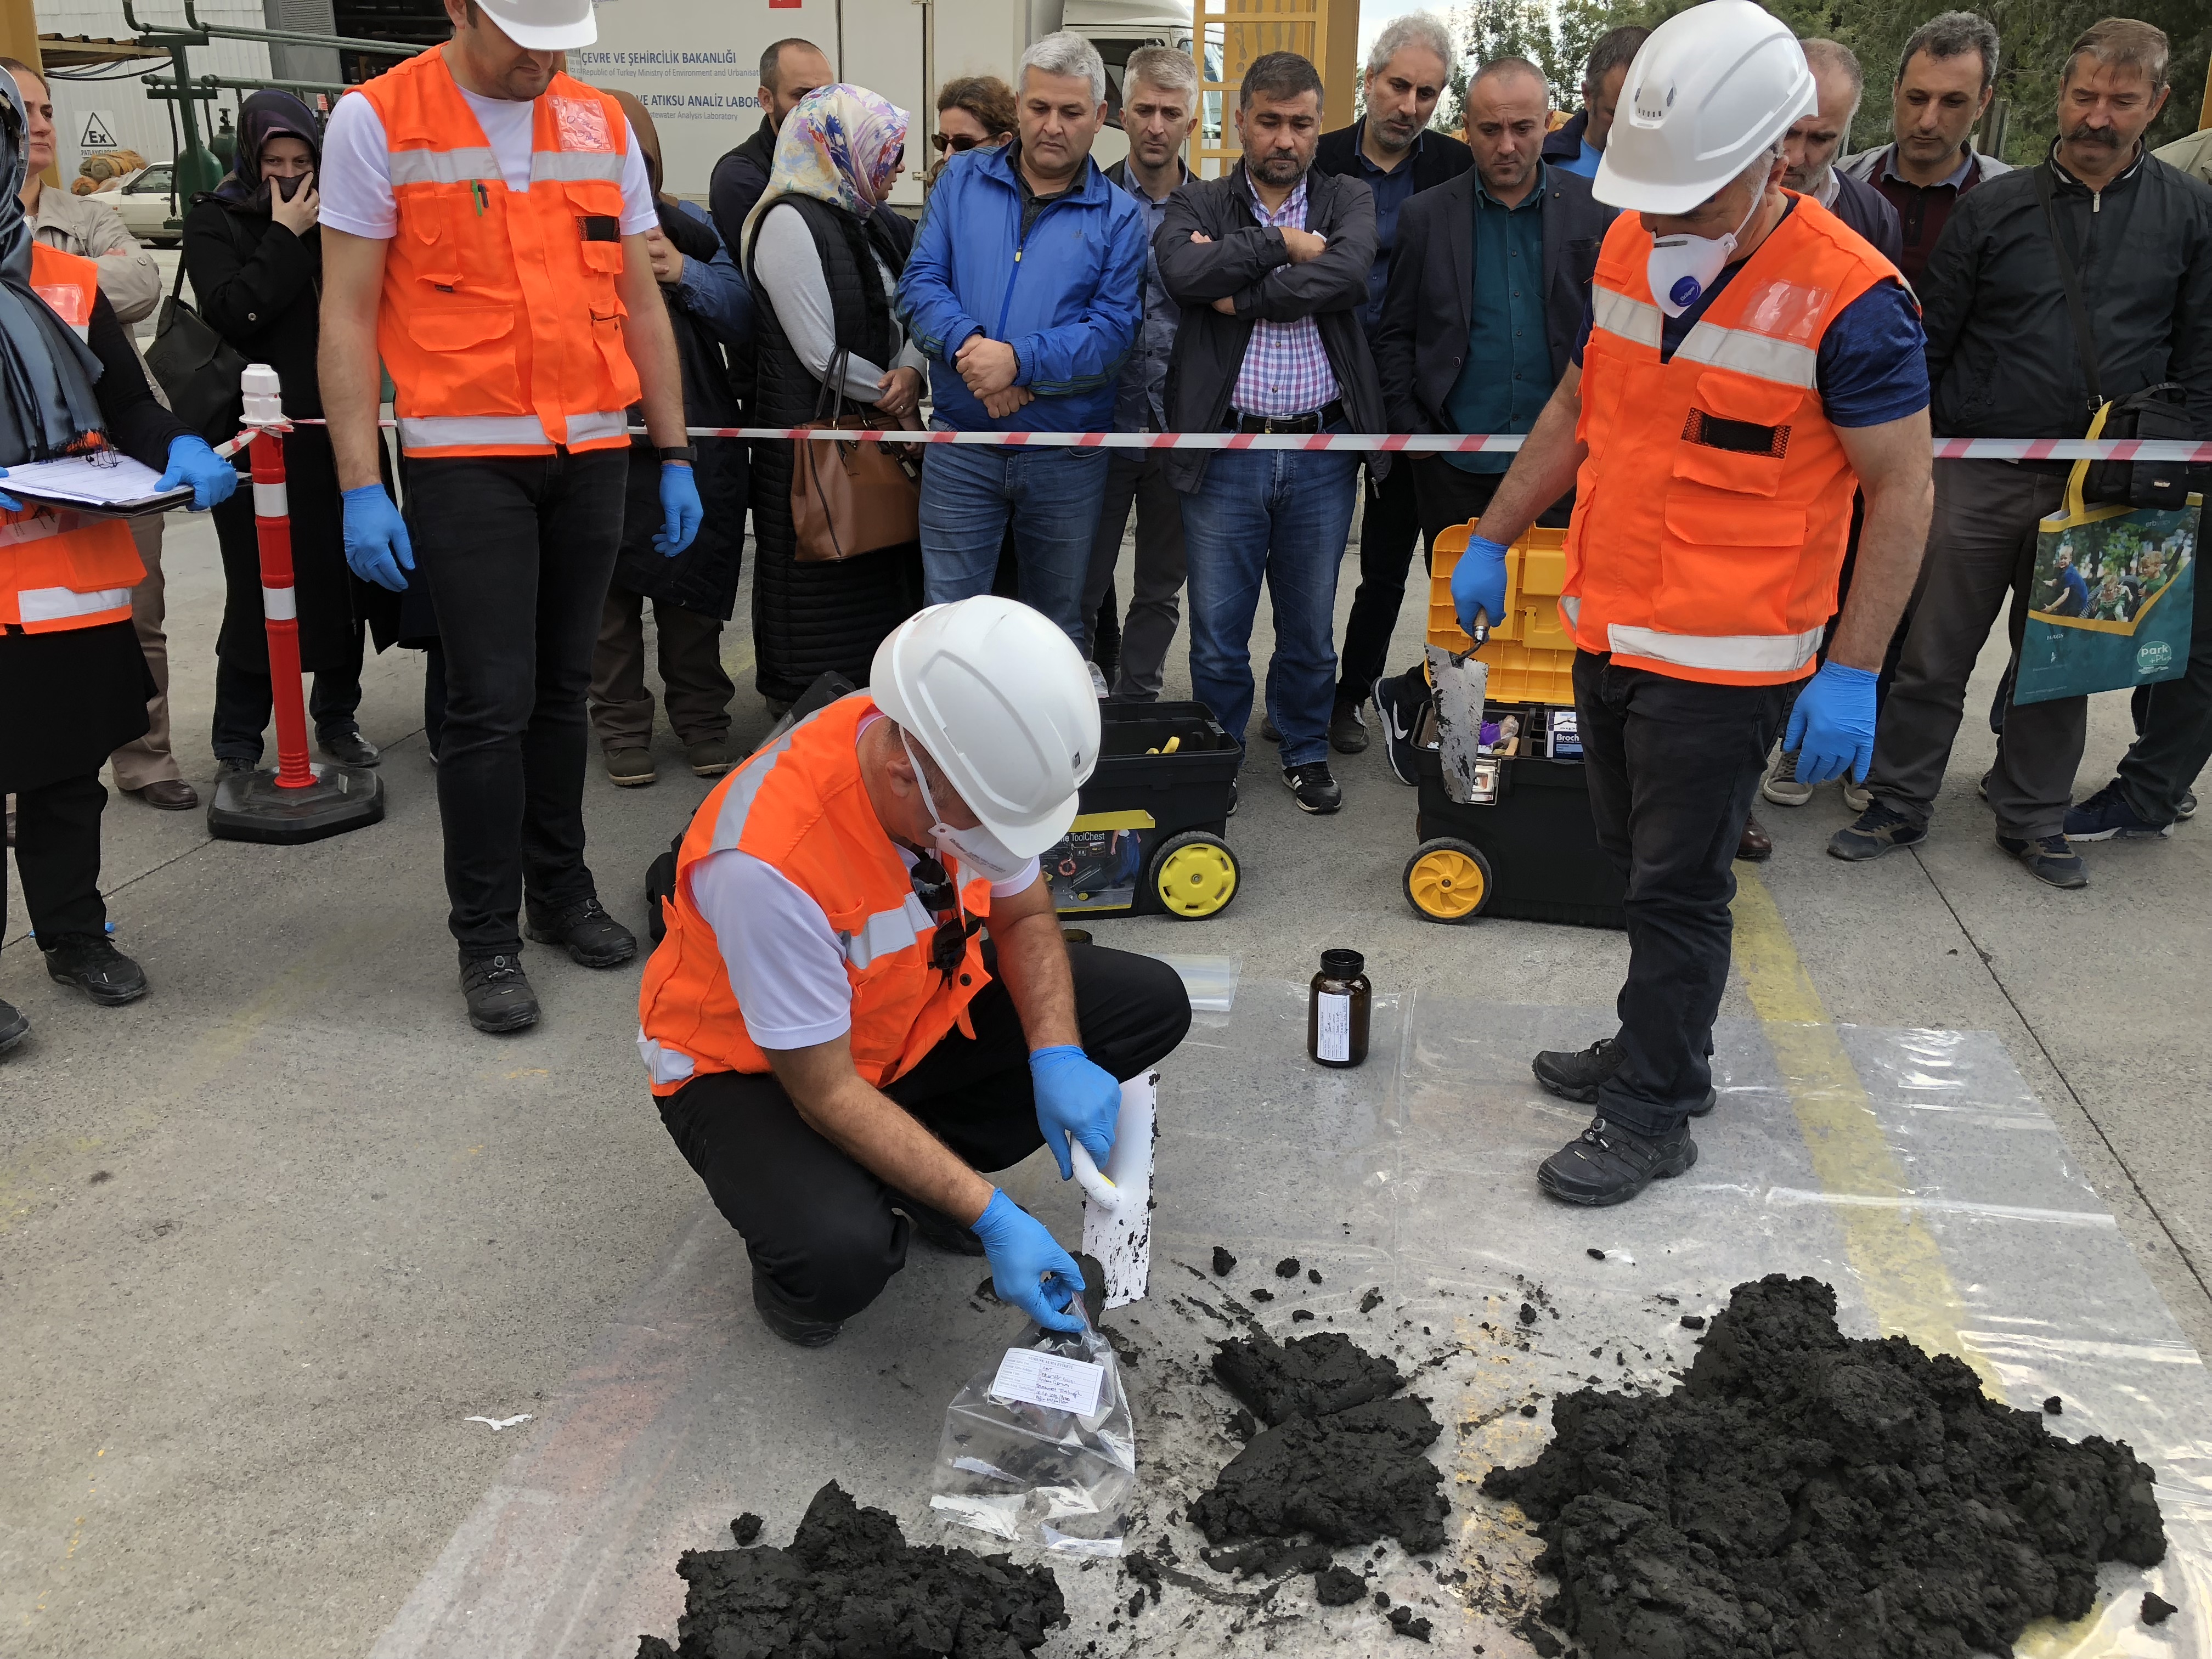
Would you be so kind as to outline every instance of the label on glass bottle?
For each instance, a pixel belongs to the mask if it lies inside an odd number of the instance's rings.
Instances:
[[[1321,993],[1317,994],[1318,1009],[1316,1045],[1316,1058],[1325,1061],[1349,1063],[1351,1057],[1352,996],[1347,994]]]

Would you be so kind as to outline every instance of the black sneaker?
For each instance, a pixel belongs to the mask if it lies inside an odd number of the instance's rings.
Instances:
[[[2032,839],[2012,837],[1999,834],[1995,837],[1999,847],[2021,862],[2037,878],[2057,888],[2069,890],[2085,888],[2090,884],[2084,860],[2072,849],[2065,835],[2051,835]]]
[[[106,1006],[125,1005],[144,995],[149,986],[142,967],[116,949],[104,935],[58,934],[52,946],[41,945],[50,977],[60,983],[76,986],[97,1003]]]
[[[1913,845],[1924,839],[1927,830],[1882,800],[1877,799],[1853,823],[1832,835],[1826,848],[1831,855],[1849,861],[1865,861],[1881,857],[1896,848]]]
[[[1531,1068],[1540,1086],[1553,1096],[1583,1104],[1595,1104],[1601,1085],[1617,1072],[1625,1057],[1618,1036],[1607,1036],[1580,1051],[1539,1051]],[[1704,1117],[1717,1105],[1717,1090],[1710,1089],[1703,1102],[1691,1110],[1690,1116]]]
[[[533,909],[527,911],[524,933],[531,941],[562,945],[577,964],[593,969],[612,968],[635,957],[637,947],[635,935],[605,910],[595,896],[556,913],[548,915]]]
[[[1339,811],[1342,804],[1342,791],[1334,778],[1325,759],[1283,769],[1283,782],[1293,794],[1300,809],[1310,814],[1331,814]]]
[[[1544,1161],[1538,1172],[1539,1184],[1548,1195],[1565,1202],[1589,1206],[1604,1206],[1623,1202],[1640,1193],[1652,1179],[1678,1176],[1694,1165],[1699,1153],[1686,1124],[1664,1138],[1647,1137],[1599,1117],[1576,1139]]]
[[[1282,734],[1273,721],[1271,715],[1263,714],[1261,731],[1262,738],[1269,743],[1279,744],[1282,740]]]
[[[1338,752],[1347,754],[1362,753],[1368,748],[1370,741],[1359,703],[1339,702],[1333,709],[1328,732],[1331,745]]]
[[[948,1254],[980,1258],[987,1253],[978,1235],[943,1212],[901,1194],[896,1200],[896,1206],[908,1216],[916,1234],[931,1247]]]
[[[258,769],[258,761],[234,757],[218,757],[216,777],[218,781],[225,777],[252,773]]]
[[[380,750],[367,739],[357,729],[318,737],[317,745],[327,758],[348,766],[370,768],[377,766],[380,761]]]
[[[842,1322],[818,1321],[799,1316],[787,1308],[766,1274],[756,1267],[752,1273],[752,1290],[755,1306],[769,1330],[794,1345],[808,1348],[819,1348],[834,1340],[842,1330]]]
[[[476,1030],[490,1034],[503,1034],[532,1027],[539,1020],[539,1005],[522,970],[518,957],[502,954],[465,960],[460,971],[460,985],[465,997],[469,1020]]]
[[[4,1053],[14,1048],[27,1037],[30,1030],[30,1024],[27,1017],[11,1005],[0,1000],[0,1053]]]
[[[2118,780],[2114,780],[2087,799],[2068,810],[2063,824],[2063,837],[2069,842],[2099,842],[2112,839],[2161,838],[2172,836],[2173,824],[2153,824],[2136,812]]]
[[[1231,778],[1228,787],[1228,802],[1226,816],[1233,817],[1237,813],[1238,804],[1238,789],[1237,779]]]
[[[2177,821],[2185,821],[2193,817],[2197,810],[2197,799],[2192,791],[2184,790],[2176,803]]]
[[[1418,786],[1417,757],[1420,750],[1416,738],[1425,703],[1425,682],[1422,694],[1416,694],[1408,690],[1412,676],[1395,677],[1384,676],[1376,680],[1371,695],[1378,714],[1388,762],[1394,775],[1406,787]]]

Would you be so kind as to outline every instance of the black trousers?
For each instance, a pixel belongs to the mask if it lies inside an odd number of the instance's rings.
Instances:
[[[1375,679],[1384,671],[1389,641],[1399,615],[1410,563],[1421,529],[1410,458],[1400,454],[1379,484],[1368,471],[1362,516],[1359,578],[1340,654],[1340,676],[1336,695],[1338,704],[1357,704],[1369,695]]]
[[[1791,687],[1708,684],[1615,665],[1608,655],[1577,651],[1572,672],[1590,800],[1598,842],[1624,877],[1631,965],[1617,1001],[1624,1062],[1599,1093],[1598,1115],[1639,1133],[1661,1136],[1680,1126],[1711,1088],[1711,1035],[1732,959],[1732,864],[1770,749],[1780,729]]]
[[[2191,650],[2183,677],[2136,688],[2130,705],[2138,737],[2119,763],[2116,773],[2133,811],[2148,823],[2162,826],[2176,822],[2181,800],[2212,756],[2212,582],[2201,565],[2197,572]]]
[[[273,681],[267,672],[217,658],[211,744],[216,757],[259,763],[273,711]],[[320,740],[358,732],[357,712],[362,696],[361,672],[362,635],[357,623],[353,662],[349,669],[325,669],[313,674],[306,706],[316,739]]]
[[[30,924],[43,946],[51,946],[64,934],[104,935],[106,914],[99,884],[100,864],[100,821],[108,796],[96,770],[21,790],[16,793],[15,860]],[[4,858],[0,858],[0,934],[5,932],[6,908]]]
[[[586,862],[582,795],[588,760],[587,696],[592,653],[622,532],[628,451],[617,449],[544,456],[413,459],[408,466],[408,519],[419,570],[434,599],[445,669],[447,708],[435,747],[450,927],[465,959],[520,951],[518,918],[526,887],[532,909],[556,912],[596,895]]]
[[[842,1321],[869,1305],[904,1264],[911,1224],[891,1206],[908,1201],[809,1127],[773,1074],[718,1073],[703,1075],[657,1103],[665,1125],[725,1216],[744,1237],[751,1260],[795,1315],[810,1320]],[[884,1091],[972,1168],[991,1173],[1017,1164],[1042,1145],[1028,1064],[1029,1045],[1006,987],[995,978],[969,1005],[974,1039],[953,1032]],[[1176,972],[1154,958],[1081,944],[1067,947],[1085,1054],[1124,1082],[1157,1062],[1178,1046],[1191,1021],[1187,994]]]

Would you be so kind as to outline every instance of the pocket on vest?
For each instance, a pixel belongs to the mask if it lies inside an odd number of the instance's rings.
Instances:
[[[471,354],[465,376],[453,388],[464,394],[464,402],[478,409],[489,405],[506,409],[521,408],[520,380],[512,350],[478,351],[475,349],[511,335],[516,320],[514,308],[507,306],[431,307],[417,304],[404,319],[409,338],[427,352],[448,356]]]
[[[1721,490],[1752,496],[1772,497],[1780,485],[1794,420],[1804,404],[1805,394],[1799,389],[1753,380],[1730,374],[1711,371],[1700,376],[1674,454],[1673,477]]]
[[[1720,492],[1691,483],[1671,489],[1664,505],[1660,587],[1654,602],[1654,626],[1670,633],[1717,635],[1788,633],[1786,613],[1806,537],[1807,513],[1802,504]]]

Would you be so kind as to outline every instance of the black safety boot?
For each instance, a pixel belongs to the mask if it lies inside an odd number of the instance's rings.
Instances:
[[[518,956],[501,954],[465,960],[460,970],[460,985],[465,995],[470,1023],[477,1030],[491,1034],[503,1034],[532,1027],[539,1020],[539,1005],[524,974]]]
[[[987,1253],[978,1235],[943,1212],[901,1194],[896,1200],[896,1206],[908,1216],[916,1234],[931,1247],[948,1254],[980,1258]]]
[[[14,1048],[27,1037],[30,1030],[30,1024],[27,1017],[11,1005],[0,1000],[0,1054]]]
[[[62,984],[76,986],[98,1004],[116,1006],[133,1001],[145,994],[149,988],[145,973],[137,963],[117,950],[103,934],[61,934],[50,945],[41,945],[50,977]]]
[[[1602,1084],[1619,1070],[1624,1057],[1618,1036],[1607,1036],[1581,1051],[1540,1051],[1531,1067],[1537,1082],[1550,1094],[1583,1104],[1595,1104]],[[1703,1103],[1691,1109],[1691,1116],[1703,1117],[1717,1105],[1717,1090],[1710,1089]]]
[[[786,1306],[769,1278],[757,1267],[752,1273],[753,1300],[763,1322],[772,1332],[793,1344],[807,1348],[820,1348],[835,1340],[842,1329],[842,1322],[818,1321],[799,1316]]]
[[[1539,1184],[1548,1195],[1563,1201],[1589,1206],[1609,1206],[1636,1196],[1653,1178],[1677,1176],[1695,1164],[1698,1150],[1686,1124],[1662,1139],[1645,1136],[1599,1117],[1576,1139],[1544,1161],[1538,1171]]]
[[[526,911],[525,933],[533,942],[562,945],[576,963],[592,969],[609,969],[634,958],[637,947],[635,935],[610,915],[594,896],[555,914],[530,908]]]

